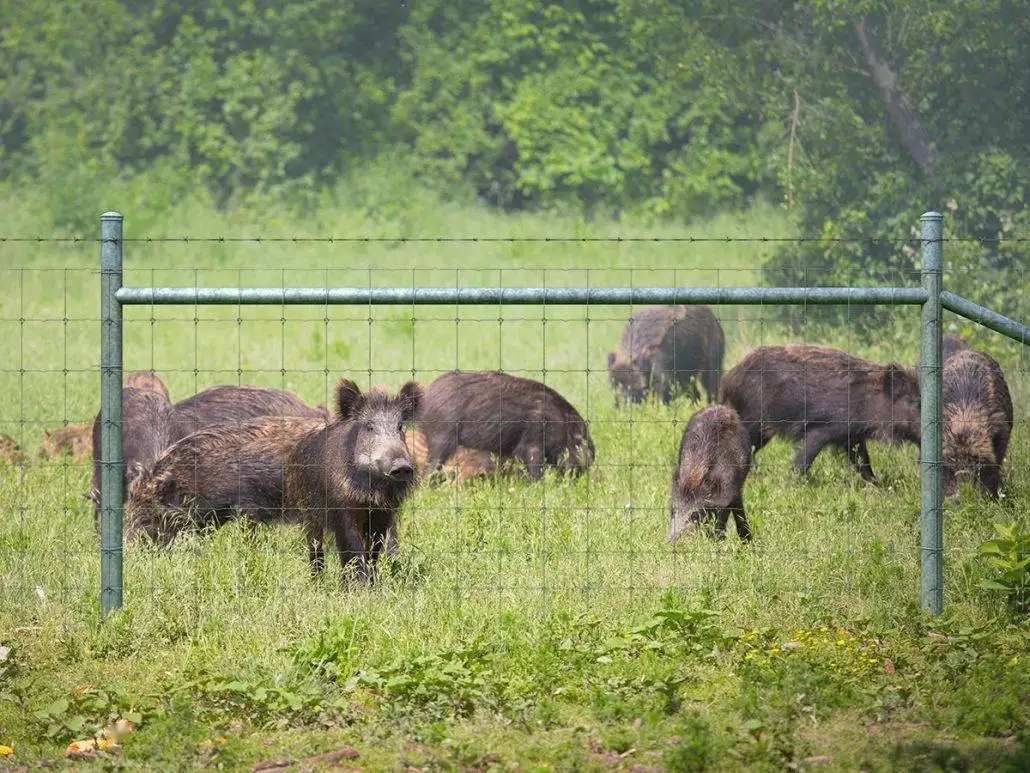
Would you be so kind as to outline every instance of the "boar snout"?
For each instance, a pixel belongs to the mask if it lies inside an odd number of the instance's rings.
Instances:
[[[411,460],[405,457],[394,458],[387,472],[387,476],[392,479],[406,481],[410,480],[413,476],[414,470]]]

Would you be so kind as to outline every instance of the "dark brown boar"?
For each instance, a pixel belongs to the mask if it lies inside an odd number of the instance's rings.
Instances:
[[[736,411],[722,405],[711,405],[695,413],[688,422],[682,435],[677,466],[673,476],[671,502],[670,541],[674,541],[683,534],[694,530],[704,521],[714,518],[716,535],[721,538],[725,536],[726,523],[731,515],[734,519],[738,535],[742,540],[751,541],[751,533],[746,516],[743,497],[743,487],[750,468],[750,449],[749,438]]]
[[[130,387],[140,389],[149,389],[157,392],[163,396],[165,400],[170,402],[170,394],[166,384],[154,371],[134,371],[123,376],[123,388]]]
[[[85,459],[90,453],[91,426],[87,424],[70,424],[54,429],[44,429],[44,436],[43,441],[37,452],[39,458],[69,456],[78,461]]]
[[[1001,470],[1013,427],[1013,406],[1010,393],[1000,365],[991,357],[983,352],[969,349],[954,354],[944,363],[942,377],[943,430],[942,437],[943,464],[942,469],[942,487],[945,495],[952,497],[957,494],[959,481],[966,476],[984,496],[997,499],[1001,484]]]
[[[199,430],[215,425],[227,423],[239,423],[264,416],[285,416],[329,420],[329,412],[323,407],[312,407],[292,392],[275,388],[247,385],[221,385],[205,389],[172,405],[171,437],[173,443]]]
[[[308,538],[309,558],[314,569],[324,568],[324,528],[333,531],[342,565],[355,564],[359,578],[368,579],[395,523],[396,512],[411,487],[415,470],[405,442],[403,425],[414,417],[422,392],[417,384],[409,381],[394,398],[378,390],[363,394],[353,382],[345,379],[337,386],[337,420],[296,416],[267,416],[235,424],[217,424],[198,431],[173,444],[152,468],[134,482],[126,515],[130,533],[166,543],[188,523],[218,526],[242,514],[254,522],[303,523]]]
[[[354,564],[358,580],[372,580],[377,559],[384,547],[389,553],[395,549],[396,515],[415,478],[415,467],[405,441],[404,425],[414,420],[423,396],[422,386],[413,381],[405,384],[395,398],[376,390],[363,395],[353,382],[343,380],[337,390],[339,422],[320,432],[306,435],[298,443],[289,460],[285,484],[287,507],[303,514],[312,566],[317,570],[324,565],[324,530],[329,529],[333,533],[342,568]]]
[[[814,459],[825,446],[830,445],[844,451],[853,467],[868,481],[875,481],[866,442],[873,439],[899,444],[906,441],[918,444],[920,439],[920,399],[918,378],[914,370],[895,364],[882,365],[859,358],[835,348],[806,344],[760,346],[748,354],[723,378],[721,401],[737,410],[755,453],[776,435],[802,442],[794,461],[801,474],[807,473]]]
[[[451,460],[459,448],[496,455],[503,465],[510,461],[523,466],[531,479],[540,479],[546,466],[577,475],[590,467],[594,461],[595,449],[587,424],[573,406],[557,392],[541,382],[497,372],[473,371],[444,373],[427,386],[418,417],[419,428],[425,435],[428,448],[426,465],[430,470],[435,469]]]
[[[949,333],[944,335],[942,339],[942,360],[946,360],[956,353],[970,349],[970,344],[966,338],[959,334],[953,334]]]
[[[634,402],[642,402],[650,392],[656,394],[663,403],[668,403],[677,389],[687,390],[695,401],[701,400],[697,382],[704,386],[709,404],[717,398],[722,373],[725,339],[721,325],[709,306],[647,306],[634,313],[623,329],[619,350],[608,353],[608,369],[611,382],[619,395]]]
[[[146,386],[130,386],[122,388],[122,447],[123,469],[123,502],[127,501],[129,487],[138,476],[153,465],[170,444],[170,428],[171,406],[166,390],[157,389],[145,381],[133,381]],[[99,528],[100,511],[101,445],[101,414],[97,413],[92,426],[92,450],[94,467],[92,488],[86,496],[95,503],[95,526]]]

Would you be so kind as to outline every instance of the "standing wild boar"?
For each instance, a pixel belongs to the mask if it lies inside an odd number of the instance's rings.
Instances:
[[[701,400],[696,381],[704,387],[709,404],[716,399],[722,374],[725,340],[721,325],[709,306],[647,306],[634,313],[623,329],[619,351],[608,352],[608,368],[610,380],[617,393],[634,402],[642,402],[652,391],[665,404],[672,398],[674,389],[689,389],[694,401]]]
[[[172,407],[171,432],[172,442],[178,441],[201,429],[223,423],[239,423],[264,416],[287,416],[329,420],[328,410],[321,406],[316,408],[309,405],[293,392],[267,387],[248,385],[221,385],[208,388],[192,396],[174,403]]]
[[[444,373],[426,388],[418,419],[419,428],[424,433],[428,449],[426,464],[430,471],[452,459],[459,447],[496,455],[501,462],[511,461],[523,465],[531,479],[540,479],[546,466],[577,474],[590,467],[594,461],[595,449],[587,424],[573,406],[558,393],[541,382],[497,372],[474,371]]]
[[[998,498],[1001,482],[1001,470],[1013,426],[1013,405],[1007,384],[999,364],[988,355],[979,351],[969,349],[955,354],[944,363],[942,377],[943,385],[942,482],[943,492],[949,497],[957,495],[959,479],[968,475],[976,487],[988,498]]]
[[[672,479],[670,541],[674,541],[683,534],[694,530],[706,519],[714,518],[716,536],[724,538],[727,520],[732,514],[740,539],[750,541],[751,533],[746,517],[743,498],[743,486],[750,468],[750,442],[736,411],[722,405],[711,405],[694,414],[685,428],[679,449],[678,462]]]
[[[170,426],[171,406],[167,391],[154,388],[149,385],[145,387],[129,386],[122,388],[122,447],[123,469],[123,503],[127,498],[130,485],[144,471],[148,469],[164,452],[170,444]],[[94,467],[92,487],[86,496],[94,502],[95,516],[95,526],[99,529],[100,509],[101,447],[102,414],[98,413],[92,425],[92,450]],[[132,383],[146,383],[141,380]]]
[[[355,565],[359,579],[371,579],[375,561],[386,544],[400,506],[411,487],[415,471],[404,438],[404,424],[414,419],[422,392],[415,382],[406,383],[395,398],[377,390],[363,394],[352,381],[343,379],[336,390],[338,416],[335,421],[304,416],[267,416],[236,424],[217,424],[195,432],[171,446],[152,468],[134,481],[126,514],[131,536],[145,535],[166,543],[185,525],[183,510],[200,524],[218,526],[242,513],[255,522],[303,523],[308,540],[309,558],[314,569],[324,568],[324,528],[334,533],[342,566]]]
[[[835,348],[806,344],[761,346],[746,355],[723,379],[721,401],[737,410],[755,453],[776,435],[803,442],[793,462],[801,473],[807,473],[816,456],[828,444],[844,451],[853,467],[868,481],[875,481],[866,443],[872,438],[897,444],[906,441],[918,444],[920,439],[920,398],[918,378],[914,370],[895,364],[882,365],[856,357]]]

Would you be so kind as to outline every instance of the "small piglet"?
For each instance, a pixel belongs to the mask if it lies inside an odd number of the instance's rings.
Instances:
[[[715,519],[715,529],[717,537],[724,538],[727,521],[732,514],[741,540],[749,541],[751,537],[743,500],[743,487],[750,468],[750,446],[748,436],[736,412],[727,406],[713,405],[696,412],[690,419],[682,436],[676,468],[672,479],[670,541],[674,541],[684,534],[693,531],[705,520]]]

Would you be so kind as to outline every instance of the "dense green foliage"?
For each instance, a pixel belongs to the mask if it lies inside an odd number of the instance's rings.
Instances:
[[[977,239],[948,247],[955,288],[1002,311],[1018,312],[1023,243],[995,240],[1028,232],[1030,103],[1024,77],[1030,63],[1030,2],[1024,0],[810,2],[678,3],[667,0],[373,2],[177,0],[61,6],[0,0],[0,178],[17,187],[34,186],[56,229],[93,230],[101,196],[125,210],[138,230],[152,229],[180,198],[200,188],[219,206],[262,200],[305,205],[348,185],[352,171],[386,155],[408,181],[415,178],[461,200],[475,195],[499,207],[563,209],[601,216],[668,217],[680,222],[760,196],[788,203],[802,232],[818,238],[789,246],[768,267],[767,280],[780,284],[896,282],[918,266],[910,232],[923,208],[947,209],[947,236]],[[905,116],[890,108],[891,99],[905,103]]]

